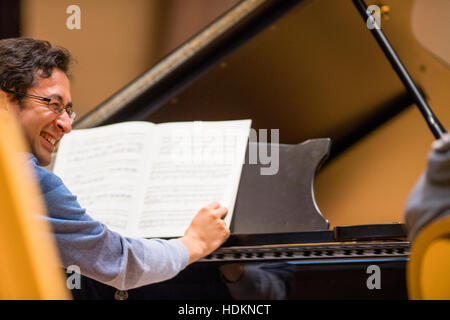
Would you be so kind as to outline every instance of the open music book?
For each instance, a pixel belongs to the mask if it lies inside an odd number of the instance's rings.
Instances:
[[[136,237],[159,237],[166,238],[182,236],[195,215],[202,207],[215,200],[227,207],[229,211],[225,221],[229,227],[231,221],[251,124],[251,120],[236,120],[232,121],[203,122],[199,121],[155,124],[148,122],[127,122],[89,129],[74,130],[63,138],[60,144],[53,171],[78,198],[80,203],[91,217],[104,223],[111,229],[125,236]]]

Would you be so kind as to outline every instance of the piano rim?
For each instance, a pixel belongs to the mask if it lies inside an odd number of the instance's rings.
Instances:
[[[362,259],[378,260],[381,261],[387,258],[393,258],[407,261],[409,258],[411,243],[407,241],[369,241],[367,242],[351,242],[302,244],[293,244],[273,245],[222,247],[202,259],[198,262],[249,262],[266,261],[308,261],[312,263],[316,261],[327,262],[331,263],[337,260],[344,262],[358,261]]]

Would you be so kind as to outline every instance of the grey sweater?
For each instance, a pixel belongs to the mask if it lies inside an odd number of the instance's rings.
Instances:
[[[405,211],[405,220],[408,231],[408,237],[412,242],[424,227],[430,223],[445,216],[450,215],[450,134],[446,133],[444,137],[434,142],[430,153],[429,154],[426,170],[421,176],[412,191],[407,201]]]

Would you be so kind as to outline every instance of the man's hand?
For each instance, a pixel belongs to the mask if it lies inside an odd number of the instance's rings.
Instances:
[[[188,264],[196,261],[204,257],[212,252],[220,246],[230,235],[230,231],[226,226],[224,219],[228,211],[227,207],[220,206],[219,202],[213,202],[200,210],[194,218],[185,233],[180,239],[188,250],[190,256]]]

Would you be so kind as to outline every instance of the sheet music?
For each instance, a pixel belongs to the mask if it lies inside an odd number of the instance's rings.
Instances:
[[[195,122],[159,124],[155,128],[156,142],[151,152],[154,156],[151,169],[148,174],[143,203],[139,219],[138,234],[160,237],[173,237],[183,235],[196,213],[204,206],[213,201],[218,201],[229,208],[229,214],[225,220],[229,226],[231,219],[246,147],[251,122],[247,120],[231,122]]]
[[[55,174],[59,175],[71,192],[77,196],[80,203],[91,217],[104,223],[111,229],[128,236],[133,232],[136,221],[138,204],[142,195],[140,181],[145,174],[146,168],[145,162],[148,154],[148,147],[151,140],[151,129],[153,125],[149,123],[129,122],[128,123],[90,129],[76,130],[64,137],[60,147],[54,169]]]
[[[230,224],[246,149],[251,120],[240,120],[239,121],[166,123],[157,125],[147,122],[129,122],[90,129],[76,130],[63,138],[57,155],[54,171],[78,199],[80,203],[91,217],[104,223],[111,229],[125,236],[139,237],[175,237],[182,236],[197,212],[212,201],[218,201],[229,208],[229,213],[225,221]]]

